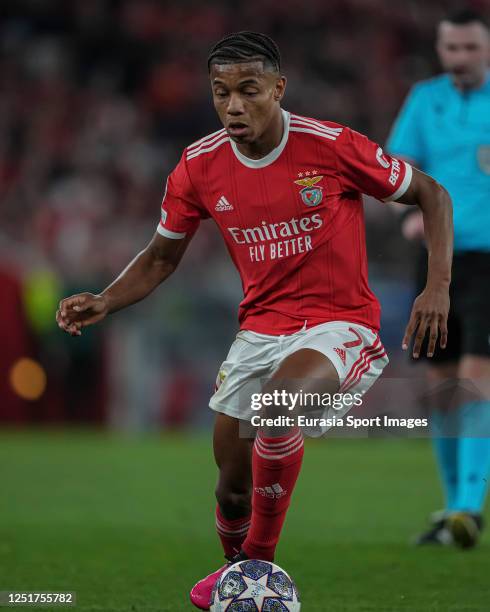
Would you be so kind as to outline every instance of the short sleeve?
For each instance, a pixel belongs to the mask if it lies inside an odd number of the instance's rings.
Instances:
[[[179,239],[184,237],[189,233],[194,233],[199,225],[200,220],[209,216],[199,203],[198,199],[188,173],[184,154],[179,163],[167,179],[165,190],[161,206],[161,217],[157,229],[158,233],[168,238]]]
[[[425,148],[423,138],[423,131],[422,120],[424,113],[424,96],[422,87],[420,85],[412,88],[405,101],[394,123],[389,136],[386,147],[391,154],[412,160],[423,169],[425,156],[424,154]]]
[[[365,136],[348,128],[344,128],[342,134],[337,141],[337,161],[340,178],[344,191],[351,191],[363,193],[384,201],[396,200],[404,194],[410,185],[413,170],[409,164],[384,153],[382,148],[376,143],[370,140]]]

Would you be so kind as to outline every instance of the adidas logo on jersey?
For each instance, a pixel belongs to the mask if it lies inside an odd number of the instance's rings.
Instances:
[[[255,487],[255,492],[265,497],[269,498],[278,499],[284,496],[288,492],[283,489],[279,483],[276,483],[271,486],[259,487]]]
[[[234,210],[233,206],[228,201],[225,197],[226,196],[221,196],[216,205],[215,208],[216,211],[221,212]]]

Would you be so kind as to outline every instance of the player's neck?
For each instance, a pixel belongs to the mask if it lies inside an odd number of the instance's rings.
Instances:
[[[279,106],[270,124],[261,137],[251,143],[241,144],[237,144],[237,149],[241,154],[250,159],[261,159],[267,155],[281,143],[285,127],[284,124],[283,115],[280,107]]]

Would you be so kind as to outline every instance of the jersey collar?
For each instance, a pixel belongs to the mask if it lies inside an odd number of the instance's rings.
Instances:
[[[490,87],[490,70],[487,70],[484,82],[478,87],[467,91],[465,95],[470,95],[474,93],[484,91]],[[455,86],[449,74],[446,73],[450,88],[457,93],[464,96],[464,93]]]
[[[263,168],[269,165],[278,159],[287,144],[289,133],[290,113],[281,108],[283,119],[283,125],[284,127],[282,139],[278,146],[265,156],[259,159],[251,159],[243,155],[238,149],[234,141],[230,139],[231,146],[234,153],[238,160],[244,165],[254,169]]]

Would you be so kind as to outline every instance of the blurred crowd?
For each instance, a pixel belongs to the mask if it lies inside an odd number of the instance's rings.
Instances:
[[[212,389],[212,379],[236,328],[236,310],[241,287],[211,223],[203,224],[182,264],[183,270],[157,296],[79,341],[63,337],[54,324],[54,310],[60,297],[80,289],[98,291],[146,244],[156,227],[164,182],[184,146],[219,127],[210,99],[206,62],[208,50],[222,35],[244,28],[269,33],[281,47],[284,71],[289,81],[284,107],[295,112],[345,123],[383,143],[401,101],[412,82],[437,71],[433,49],[435,24],[455,2],[415,0],[247,1],[71,0],[2,0],[0,23],[0,276],[2,283],[2,336],[10,339],[0,363],[3,380],[15,358],[29,355],[39,361],[47,374],[47,388],[37,400],[24,401],[4,382],[0,420],[62,419],[107,421],[141,427],[200,419],[203,400]],[[367,203],[368,241],[371,246],[373,283],[386,297],[385,312],[395,320],[406,312],[399,296],[409,294],[410,250],[401,243],[396,222],[379,204]]]

